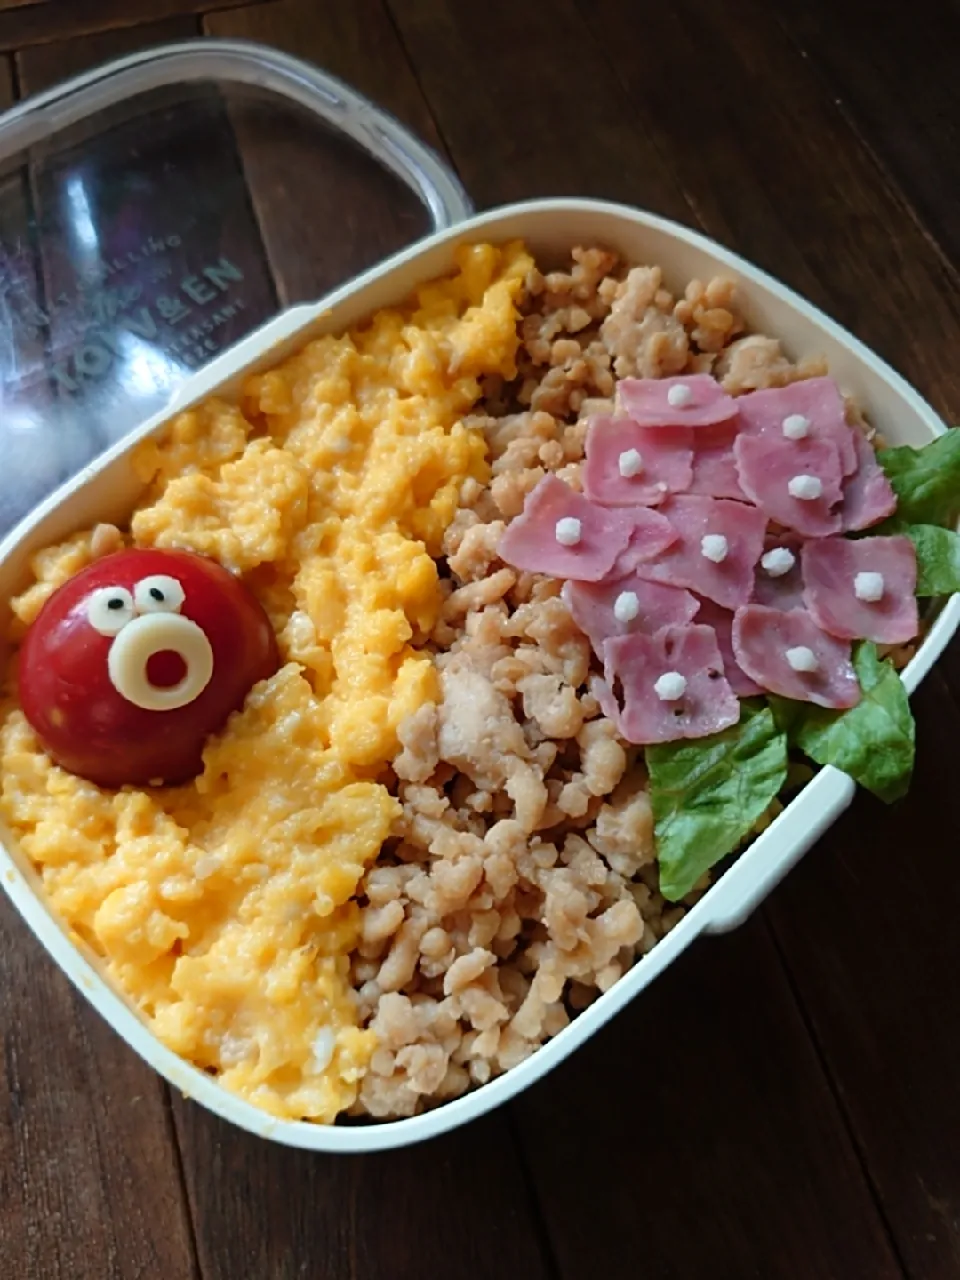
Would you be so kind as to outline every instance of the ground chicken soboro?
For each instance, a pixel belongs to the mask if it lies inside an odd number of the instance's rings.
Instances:
[[[572,1015],[608,988],[682,916],[684,907],[667,906],[658,892],[652,819],[639,751],[620,742],[589,691],[590,647],[560,601],[558,582],[514,571],[497,558],[498,538],[547,470],[578,486],[587,415],[610,407],[616,377],[713,372],[733,394],[822,373],[819,361],[797,368],[773,339],[747,334],[730,281],[690,282],[679,301],[665,290],[658,267],[626,267],[602,249],[577,250],[570,268],[545,275],[534,268],[524,282],[518,379],[487,379],[484,412],[467,420],[487,442],[492,475],[488,487],[467,480],[444,540],[447,598],[433,635],[442,698],[415,711],[399,728],[403,750],[394,762],[403,814],[396,835],[364,877],[361,940],[353,964],[354,981],[379,1043],[361,1087],[359,1109],[376,1116],[407,1115],[513,1067],[566,1025]]]
[[[151,487],[131,526],[135,542],[204,550],[244,575],[270,612],[287,663],[209,748],[202,778],[176,791],[103,793],[49,765],[14,707],[2,726],[3,811],[41,871],[50,899],[177,1052],[218,1072],[225,1084],[276,1114],[329,1120],[341,1109],[378,1117],[405,1116],[459,1094],[522,1061],[649,950],[683,913],[658,895],[651,811],[638,751],[621,743],[589,690],[591,654],[549,579],[515,572],[496,557],[500,533],[546,470],[577,486],[588,413],[609,408],[616,378],[713,371],[734,394],[823,372],[819,364],[795,367],[773,339],[747,333],[729,281],[691,282],[676,300],[654,266],[627,267],[605,249],[576,249],[570,269],[543,275],[519,249],[464,248],[455,277],[420,290],[417,310],[383,312],[351,339],[321,339],[276,371],[250,381],[241,409],[213,404],[177,420],[163,445],[145,445],[139,459]],[[54,586],[117,541],[103,528],[36,558],[37,582],[14,603],[22,627]]]
[[[250,693],[244,708],[206,748],[204,773],[193,783],[176,789],[103,791],[51,765],[15,705],[8,706],[0,734],[3,814],[40,870],[49,900],[79,938],[105,959],[108,972],[166,1044],[254,1103],[279,1116],[329,1121],[353,1102],[376,1037],[360,1027],[347,958],[361,931],[356,886],[403,810],[378,778],[398,749],[397,726],[439,689],[438,676],[423,644],[439,617],[443,599],[435,560],[464,484],[485,484],[484,438],[458,421],[481,397],[480,376],[513,376],[517,346],[515,299],[531,263],[521,248],[465,247],[451,278],[426,287],[403,309],[382,312],[356,334],[318,339],[273,372],[249,381],[241,408],[213,402],[176,419],[163,442],[143,445],[136,460],[149,489],[130,522],[135,545],[186,548],[214,556],[245,579],[264,603],[279,636],[284,666]],[[18,629],[30,623],[53,588],[120,539],[102,528],[35,557],[35,581],[13,604]]]

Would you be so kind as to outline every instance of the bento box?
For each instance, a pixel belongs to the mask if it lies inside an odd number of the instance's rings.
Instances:
[[[561,260],[575,243],[603,244],[621,252],[629,261],[659,263],[669,286],[720,273],[742,284],[748,321],[756,330],[776,334],[790,354],[822,353],[835,379],[859,402],[889,445],[922,445],[947,429],[932,408],[891,368],[813,306],[742,259],[692,231],[636,209],[595,201],[563,198],[532,201],[487,212],[432,235],[348,283],[317,303],[290,308],[238,343],[184,383],[168,405],[48,499],[0,544],[0,595],[5,599],[23,586],[31,553],[95,521],[120,522],[129,514],[142,489],[131,464],[131,453],[142,440],[159,434],[174,415],[214,394],[230,400],[250,373],[268,369],[316,336],[340,333],[451,269],[455,248],[467,242],[503,243],[521,237],[542,264]],[[451,1130],[515,1097],[568,1057],[702,935],[723,933],[740,925],[850,803],[856,787],[849,777],[828,765],[816,775],[664,938],[604,993],[530,1057],[479,1088],[423,1114],[389,1122],[342,1126],[273,1119],[164,1047],[99,971],[96,960],[75,944],[44,903],[36,874],[7,831],[0,852],[0,878],[10,899],[58,966],[129,1045],[176,1089],[223,1118],[255,1134],[289,1146],[329,1152],[365,1152],[408,1145]],[[945,604],[901,677],[910,692],[916,688],[960,625],[960,596]]]

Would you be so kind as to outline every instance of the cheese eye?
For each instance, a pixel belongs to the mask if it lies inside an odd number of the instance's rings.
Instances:
[[[142,614],[148,613],[167,612],[178,613],[185,598],[184,590],[179,580],[167,575],[152,575],[141,580],[135,585],[133,598],[137,611]]]
[[[127,588],[116,586],[105,586],[97,589],[91,593],[86,605],[87,619],[95,631],[104,636],[115,636],[135,617],[134,600]]]

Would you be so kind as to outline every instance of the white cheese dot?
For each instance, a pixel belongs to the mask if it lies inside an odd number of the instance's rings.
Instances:
[[[795,564],[796,558],[793,552],[784,547],[776,547],[762,555],[760,563],[770,577],[780,577],[786,574]]]
[[[813,650],[806,646],[797,646],[786,650],[786,658],[789,665],[796,673],[812,673],[817,671],[819,667],[819,661]]]
[[[788,486],[788,491],[791,496],[797,499],[808,501],[819,499],[822,495],[823,487],[821,480],[815,476],[807,474],[799,474],[790,479]]]
[[[620,475],[625,478],[631,478],[640,474],[643,469],[643,461],[640,453],[635,447],[620,453],[618,462]]]
[[[681,383],[671,386],[668,391],[667,396],[668,404],[673,407],[683,408],[689,405],[693,398],[693,393],[689,386]]]
[[[570,547],[575,546],[581,541],[581,521],[573,517],[564,517],[557,522],[555,532],[556,539],[559,544]]]
[[[862,601],[872,603],[878,602],[882,598],[885,588],[885,583],[882,573],[865,571],[856,574],[854,582],[854,590],[856,598]]]
[[[615,618],[618,622],[625,623],[635,620],[639,613],[639,600],[637,594],[631,591],[624,591],[617,596],[613,608]]]
[[[687,681],[681,673],[674,671],[669,671],[660,676],[654,685],[654,690],[661,701],[676,701],[683,697],[687,687]]]
[[[782,432],[785,437],[792,440],[801,440],[808,436],[811,423],[807,418],[800,414],[791,414],[784,418],[782,425]]]
[[[715,563],[720,563],[727,557],[729,549],[727,537],[719,534],[707,534],[701,540],[701,552],[703,557]]]

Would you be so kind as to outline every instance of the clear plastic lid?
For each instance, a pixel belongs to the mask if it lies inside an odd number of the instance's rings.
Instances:
[[[158,48],[121,60],[25,102],[0,119],[0,533],[5,532],[53,489],[163,406],[183,379],[290,303],[315,299],[406,244],[471,212],[461,186],[432,151],[360,95],[313,67],[269,48],[242,42],[205,40]]]

